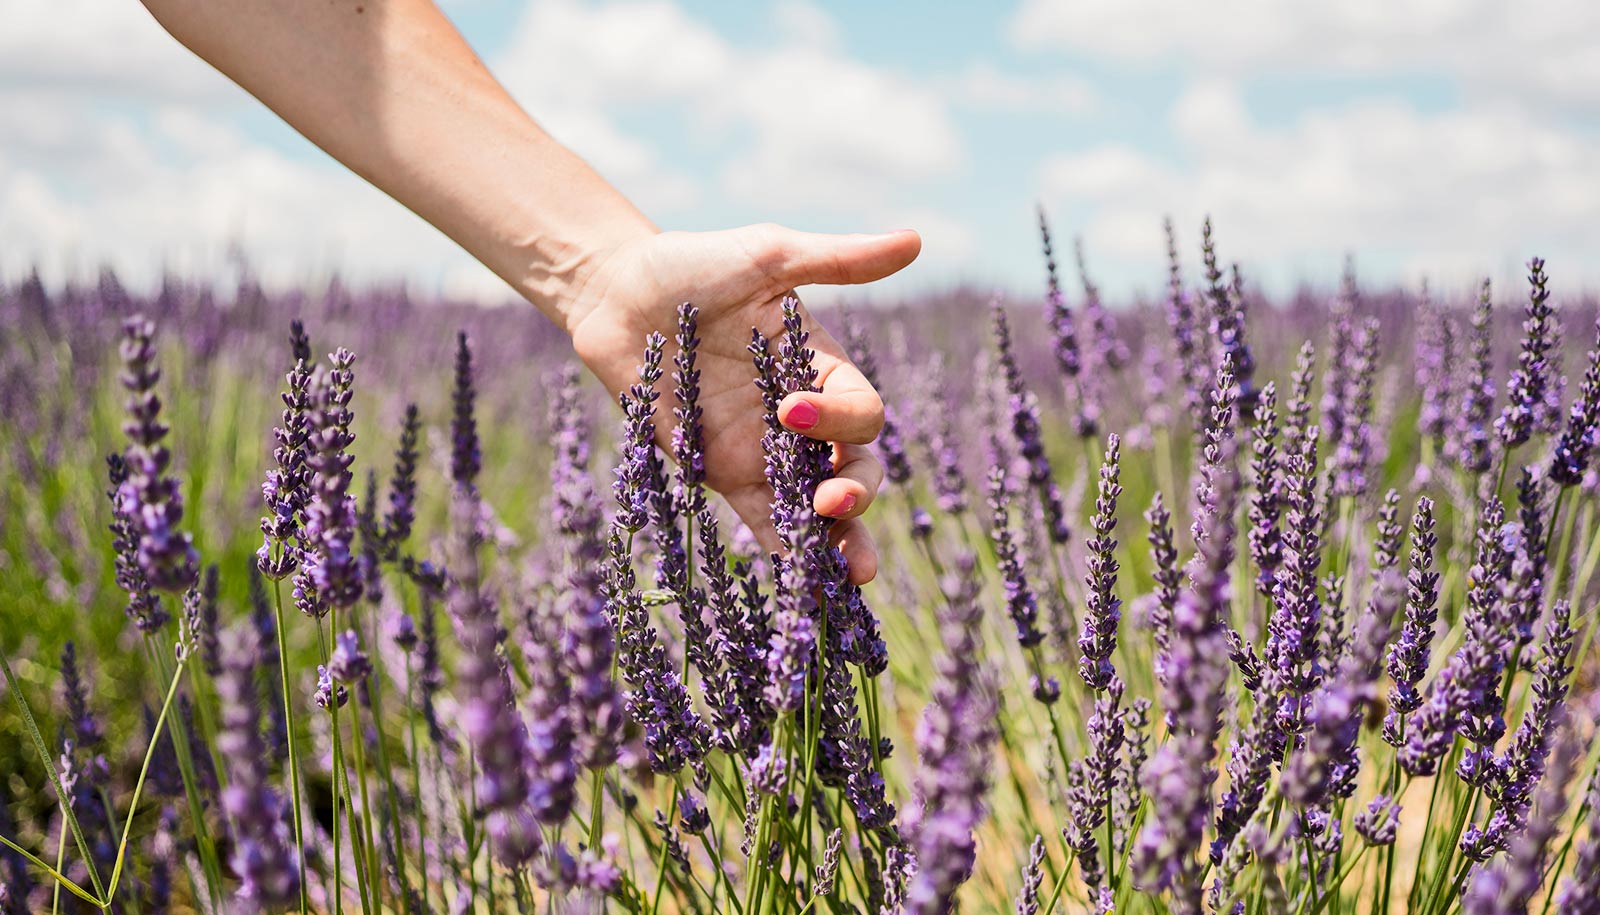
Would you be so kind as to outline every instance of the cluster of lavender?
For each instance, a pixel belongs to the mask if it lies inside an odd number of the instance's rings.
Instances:
[[[475,913],[548,910],[810,915],[814,912],[923,913],[1600,913],[1596,699],[1600,349],[1577,353],[1561,332],[1593,316],[1532,260],[1525,305],[1500,309],[1487,282],[1470,303],[1363,290],[1351,268],[1331,300],[1266,304],[1202,225],[1198,276],[1187,276],[1170,222],[1167,293],[1152,307],[1108,310],[1077,243],[1077,284],[1064,289],[1044,214],[1045,293],[1034,314],[989,303],[990,338],[968,333],[975,302],[846,315],[846,348],[887,400],[878,585],[858,587],[813,496],[833,472],[834,451],[777,420],[784,399],[820,388],[810,320],[792,295],[759,320],[744,368],[769,490],[772,553],[705,491],[727,440],[705,425],[735,348],[702,338],[701,312],[686,303],[645,340],[612,437],[575,372],[521,374],[477,317],[403,364],[440,366],[437,396],[388,402],[384,388],[410,393],[380,338],[344,333],[348,291],[305,309],[322,332],[363,345],[361,388],[350,349],[318,358],[303,324],[292,325],[270,449],[235,474],[219,455],[250,437],[189,427],[189,416],[259,415],[192,395],[164,411],[161,362],[222,374],[244,348],[173,283],[144,303],[113,280],[59,297],[32,279],[0,290],[0,316],[46,341],[118,318],[120,342],[31,348],[0,340],[0,400],[47,403],[41,376],[93,389],[95,368],[53,361],[70,352],[116,362],[119,384],[100,377],[125,441],[81,503],[106,543],[81,550],[38,518],[73,511],[71,411],[12,410],[0,459],[0,541],[17,600],[127,613],[120,649],[81,626],[60,658],[60,714],[36,714],[26,693],[41,664],[11,666],[21,613],[0,617],[9,698],[6,796],[0,798],[0,911]],[[492,459],[515,435],[544,442],[549,474],[500,473]],[[233,316],[266,324],[268,294],[241,288]],[[233,536],[229,506],[249,501],[261,535]],[[554,391],[547,423],[520,404],[529,389]],[[389,435],[393,470],[355,472]],[[138,304],[187,336],[164,348]],[[975,517],[968,481],[987,483]],[[373,295],[375,311],[412,314]]]

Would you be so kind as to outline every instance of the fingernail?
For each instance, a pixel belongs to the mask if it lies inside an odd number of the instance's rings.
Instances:
[[[842,501],[834,514],[843,515],[849,513],[855,505],[857,500],[854,494],[847,494]]]
[[[786,424],[796,429],[805,430],[812,428],[818,423],[819,413],[816,407],[809,402],[803,400],[796,403],[787,414]]]

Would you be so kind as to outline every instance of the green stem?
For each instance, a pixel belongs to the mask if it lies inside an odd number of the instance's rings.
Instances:
[[[365,844],[368,894],[371,898],[371,912],[381,911],[381,880],[377,878],[381,872],[372,821],[365,752],[364,748],[365,742],[362,730],[359,698],[352,689],[352,743],[356,759],[357,779],[362,807],[361,824],[364,832]],[[347,769],[346,777],[348,793],[349,774]]]
[[[666,882],[666,861],[670,844],[667,836],[663,834],[658,861],[658,872],[650,911],[651,915],[657,915],[665,886]],[[678,806],[678,784],[675,776],[671,788],[671,798],[666,819],[667,829],[671,828],[673,821],[676,817]]]
[[[58,831],[58,839],[55,869],[58,873],[64,865],[65,842],[68,829],[63,821]],[[52,915],[57,915],[59,909],[61,885],[58,881],[52,888]]]
[[[420,762],[415,714],[413,678],[408,654],[406,672],[406,724],[409,740],[409,765],[411,770],[413,794],[418,829],[420,890],[424,911],[431,911],[427,866],[428,856],[426,852],[427,835],[426,824],[426,807],[421,788]],[[396,828],[397,832],[401,830],[397,820]]]
[[[88,870],[94,891],[101,898],[107,898],[93,858],[90,853],[81,827],[62,783],[57,769],[15,675],[4,652],[0,650],[0,665],[16,706],[54,787],[65,818],[70,827],[80,853]]]
[[[107,896],[108,900],[114,899],[126,859],[129,838],[151,762],[159,742],[159,736],[168,716],[187,665],[185,661],[179,661],[156,722],[150,745],[145,755],[132,797],[127,818],[124,825]]]
[[[58,884],[97,908],[104,908],[102,902],[93,895],[68,878],[58,870],[4,836],[0,834],[0,844],[23,856],[27,861],[42,870]]]
[[[275,633],[278,647],[279,669],[287,746],[287,777],[289,787],[299,880],[299,901],[301,915],[308,915],[309,909],[300,779],[296,746],[296,732],[289,667],[287,638],[284,625],[284,616],[280,582],[275,579],[273,585],[275,612]]]

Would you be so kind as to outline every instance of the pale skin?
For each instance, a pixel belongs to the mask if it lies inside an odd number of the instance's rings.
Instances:
[[[432,0],[143,0],[152,14],[181,43],[243,87],[323,150],[448,235],[571,335],[578,356],[614,395],[632,383],[648,332],[674,336],[679,302],[698,305],[708,480],[770,550],[778,547],[768,516],[770,500],[759,441],[765,426],[747,347],[752,326],[773,338],[780,328],[779,300],[798,286],[870,283],[901,270],[916,258],[922,242],[912,230],[873,235],[817,235],[767,224],[707,233],[663,232],[580,158],[550,137],[514,102]],[[836,476],[818,487],[813,506],[834,520],[833,538],[849,561],[851,580],[862,584],[876,575],[876,549],[859,517],[874,499],[884,471],[868,447],[883,425],[883,402],[836,340],[808,319],[822,391],[787,396],[778,413],[786,427],[834,445]]]

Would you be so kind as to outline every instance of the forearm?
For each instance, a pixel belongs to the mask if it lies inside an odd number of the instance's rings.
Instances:
[[[553,140],[511,99],[432,0],[144,0],[153,15],[183,44],[246,89],[319,147],[445,233],[565,328],[581,316],[568,314],[572,290],[583,282],[595,261],[622,242],[655,231],[646,218],[582,160]]]

